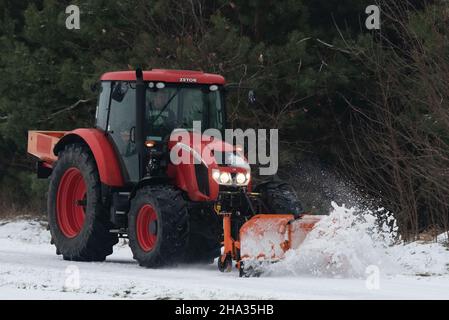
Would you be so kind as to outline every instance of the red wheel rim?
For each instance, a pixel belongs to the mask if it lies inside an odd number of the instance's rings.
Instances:
[[[155,247],[157,240],[157,217],[156,213],[154,209],[151,205],[147,204],[140,208],[137,217],[136,225],[137,233],[137,239],[140,246],[142,250],[146,252],[150,251]]]
[[[74,238],[81,232],[85,218],[86,194],[86,185],[83,177],[79,169],[75,168],[71,168],[66,171],[62,177],[58,188],[56,208],[57,210],[57,223],[62,233],[69,238]]]

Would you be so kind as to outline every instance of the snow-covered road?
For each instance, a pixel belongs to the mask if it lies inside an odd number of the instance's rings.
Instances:
[[[180,266],[175,268],[155,270],[141,268],[133,260],[129,248],[123,244],[115,246],[114,253],[103,263],[87,263],[69,262],[56,255],[54,246],[49,244],[49,233],[38,221],[20,220],[13,222],[0,222],[0,299],[126,299],[449,299],[449,272],[445,274],[428,276],[409,274],[381,276],[378,289],[369,289],[374,283],[362,278],[327,278],[304,274],[294,276],[290,275],[255,278],[239,278],[236,270],[230,273],[220,273],[215,265],[197,266]]]

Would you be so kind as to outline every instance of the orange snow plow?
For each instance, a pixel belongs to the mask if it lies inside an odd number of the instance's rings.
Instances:
[[[291,249],[293,250],[298,249],[314,226],[322,217],[305,213],[296,218],[291,214],[260,214],[253,217],[241,226],[238,241],[233,239],[231,233],[231,215],[224,215],[224,252],[220,258],[222,265],[226,267],[228,272],[232,265],[232,259],[237,262],[236,266],[240,271],[240,276],[246,276],[257,275],[257,271],[252,270],[255,264],[266,262],[276,262],[284,258],[286,252]]]

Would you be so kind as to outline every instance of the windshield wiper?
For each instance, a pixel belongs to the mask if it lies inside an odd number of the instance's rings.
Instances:
[[[180,88],[178,88],[176,92],[172,95],[164,106],[161,110],[159,114],[155,117],[151,124],[152,126],[156,122],[165,110],[169,105],[174,98],[179,94],[180,90]]]

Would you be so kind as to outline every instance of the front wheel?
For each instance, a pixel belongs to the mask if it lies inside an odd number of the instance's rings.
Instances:
[[[189,218],[186,203],[180,191],[170,186],[147,186],[137,191],[136,195],[132,200],[128,219],[128,229],[129,243],[134,257],[141,266],[153,268],[174,264],[183,260],[188,240],[189,230]]]

